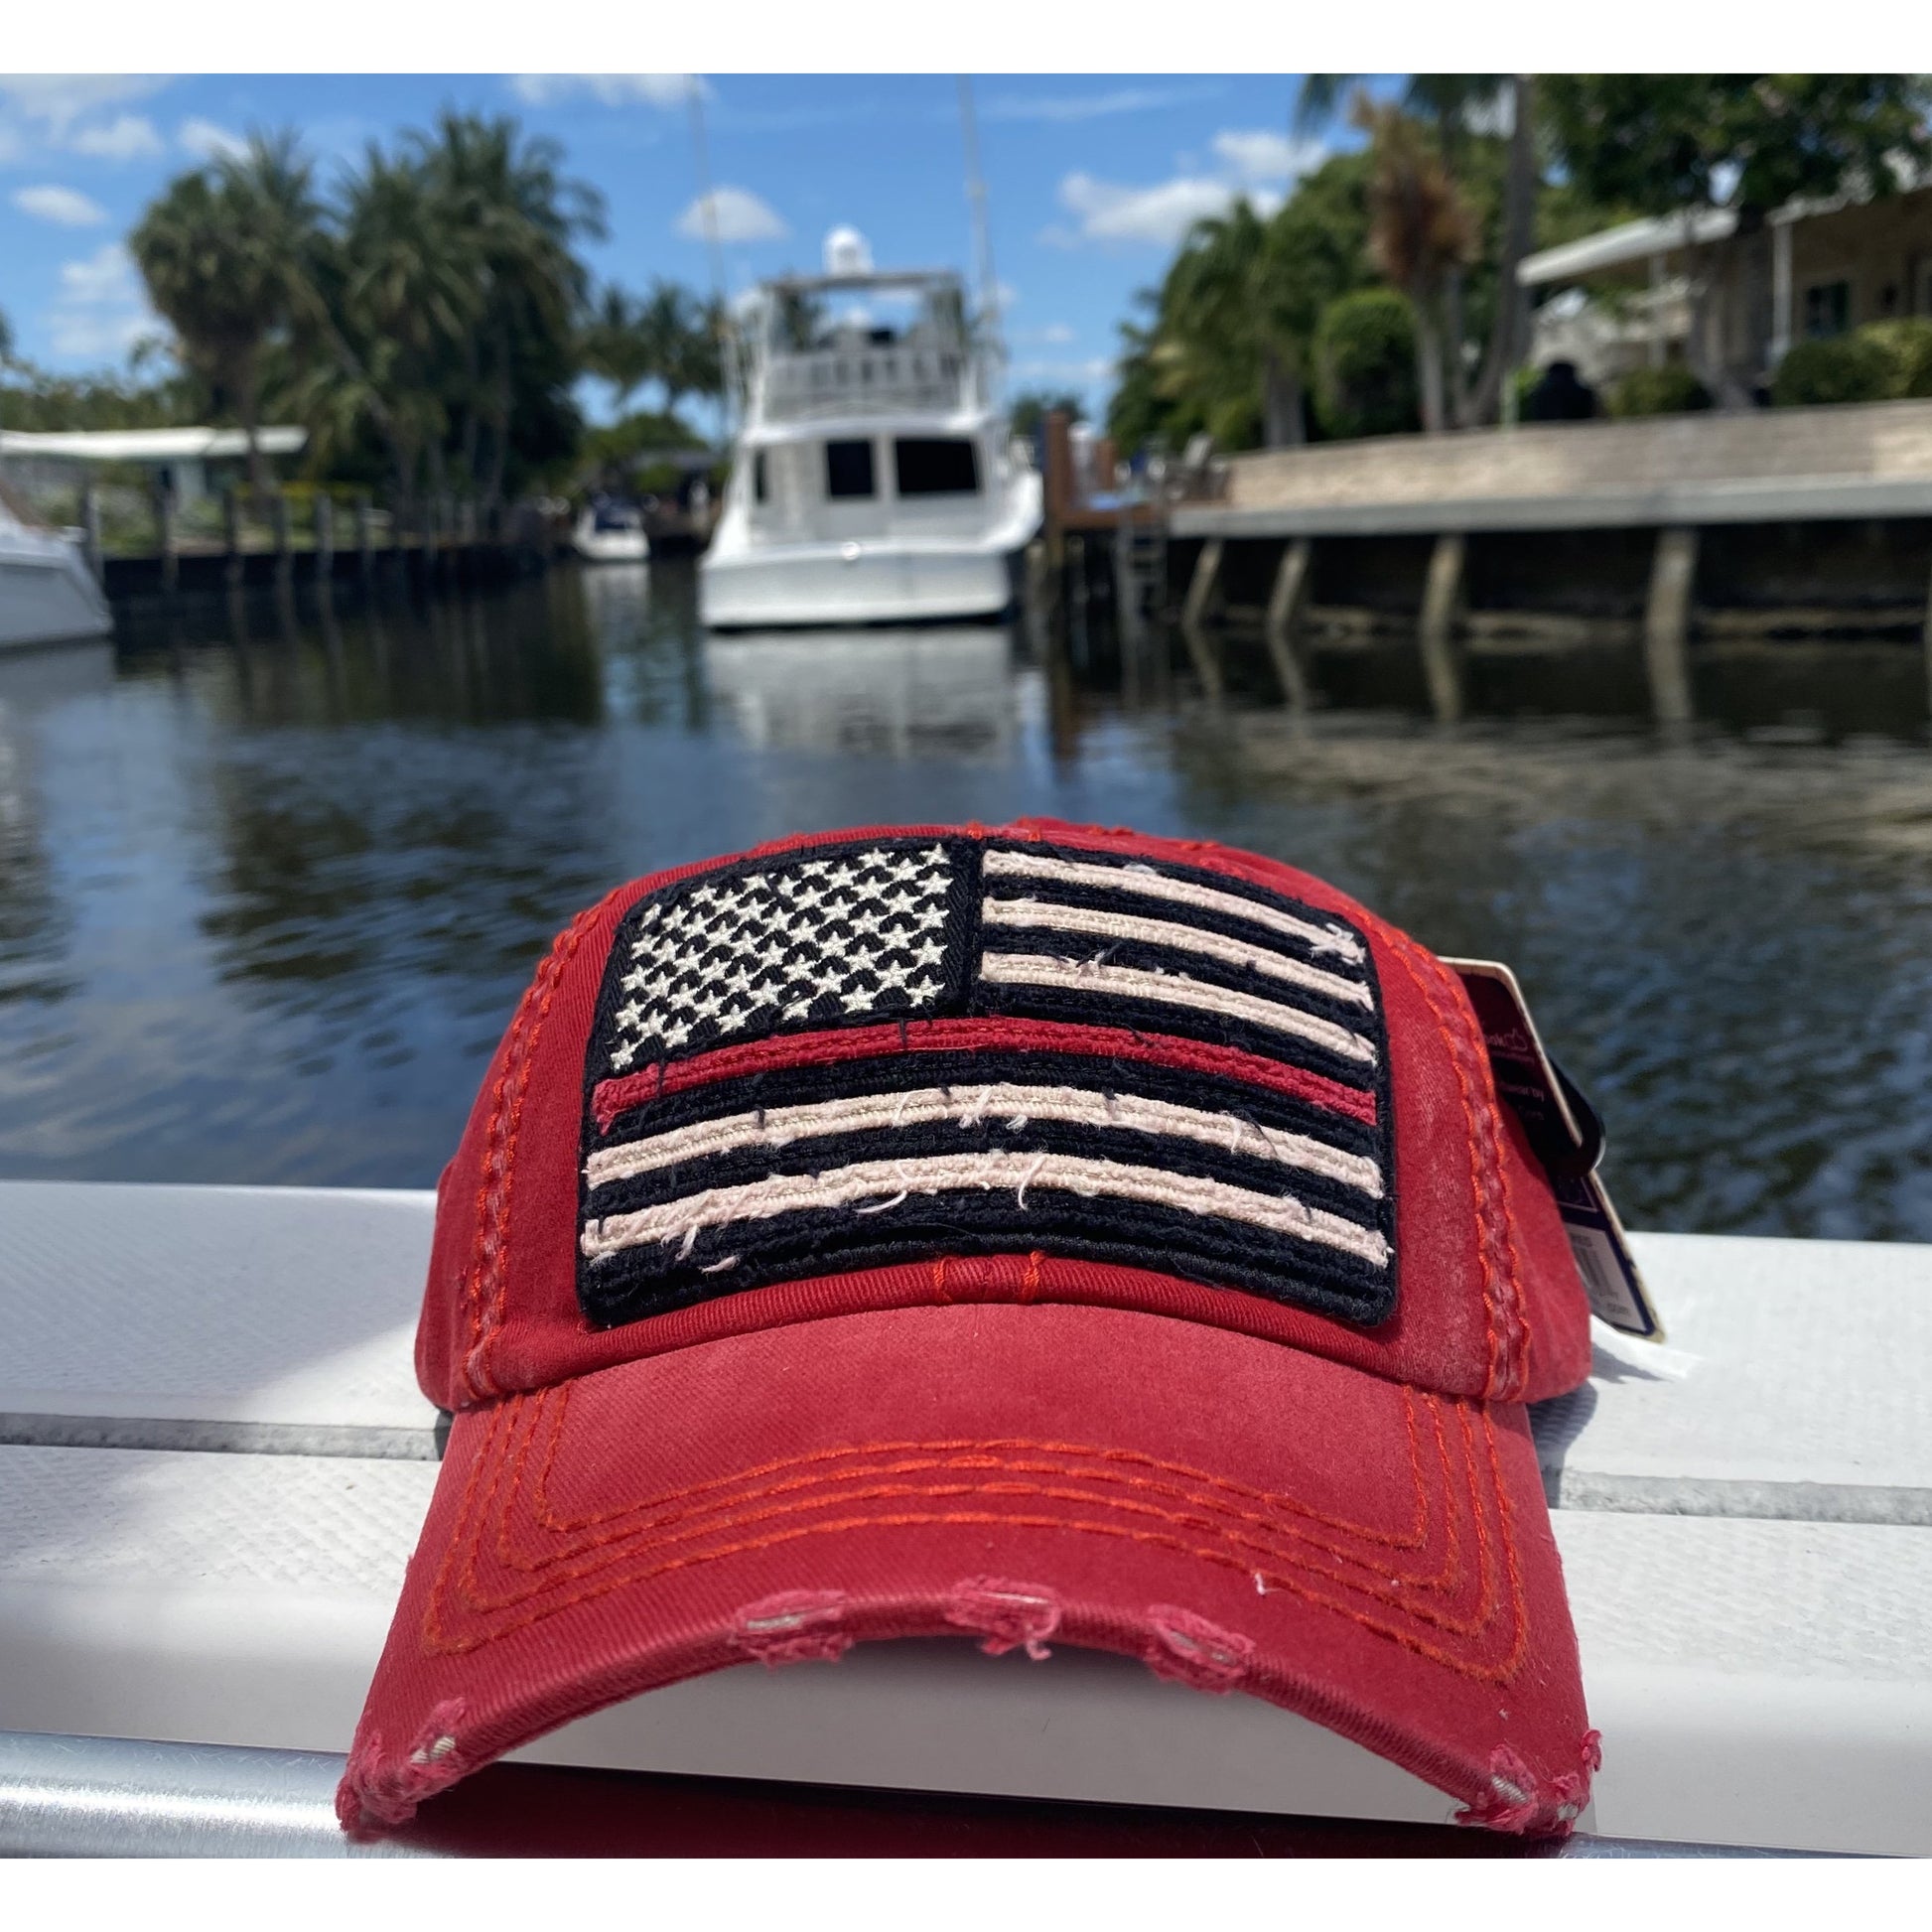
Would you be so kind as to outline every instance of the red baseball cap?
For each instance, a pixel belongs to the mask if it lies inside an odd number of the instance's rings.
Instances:
[[[880,828],[795,838],[621,887],[561,933],[521,1002],[442,1182],[416,1363],[425,1393],[455,1415],[436,1491],[338,1795],[346,1828],[393,1827],[458,1778],[563,1723],[636,1694],[737,1663],[832,1660],[857,1640],[955,1634],[1040,1656],[1055,1641],[1124,1653],[1207,1693],[1243,1692],[1304,1714],[1450,1793],[1465,1820],[1519,1833],[1568,1832],[1597,1758],[1525,1404],[1575,1388],[1588,1371],[1588,1311],[1548,1179],[1493,1086],[1482,1035],[1457,977],[1426,949],[1311,876],[1231,849],[1039,820],[1008,826]]]

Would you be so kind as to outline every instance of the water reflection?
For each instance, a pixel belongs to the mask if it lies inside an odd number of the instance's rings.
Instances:
[[[1923,668],[1909,649],[1863,664],[1828,648],[1710,668],[1703,695],[1738,687],[1726,718],[1670,747],[1651,735],[1628,664],[1481,664],[1478,721],[1445,732],[1371,682],[1368,659],[1325,672],[1330,708],[1291,717],[1272,698],[1260,640],[1227,645],[1225,702],[1198,701],[1185,652],[1163,635],[1116,641],[1096,609],[1066,626],[704,637],[686,566],[557,570],[486,596],[367,599],[350,590],[189,603],[89,653],[0,660],[0,1173],[111,1177],[427,1184],[446,1158],[506,1017],[550,933],[616,880],[807,826],[1040,813],[1231,840],[1320,871],[1442,949],[1511,959],[1547,1032],[1610,1117],[1617,1194],[1639,1224],[1932,1238],[1932,774],[1922,743]]]
[[[1006,627],[958,627],[706,636],[702,658],[712,696],[751,746],[898,759],[927,757],[1007,759],[1019,729],[1013,635]]]

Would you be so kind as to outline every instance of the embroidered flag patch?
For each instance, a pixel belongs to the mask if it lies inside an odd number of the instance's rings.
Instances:
[[[1383,1016],[1367,942],[1341,918],[1217,873],[1069,848],[889,839],[721,868],[647,896],[627,912],[612,948],[588,1054],[578,1281],[585,1317],[605,1327],[777,1280],[945,1255],[1034,1252],[1141,1266],[1373,1324],[1395,1309],[1393,1159]]]

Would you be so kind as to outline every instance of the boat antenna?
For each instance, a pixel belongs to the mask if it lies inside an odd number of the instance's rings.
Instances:
[[[1001,306],[986,211],[986,192],[981,169],[970,76],[958,75],[958,85],[967,174],[966,191],[972,213],[974,246],[981,289],[982,310],[998,333]]]
[[[736,333],[727,301],[726,276],[715,202],[710,176],[703,108],[704,83],[701,75],[690,76],[689,98],[699,205],[720,330],[725,381],[723,407],[725,432],[728,436],[739,384]]]

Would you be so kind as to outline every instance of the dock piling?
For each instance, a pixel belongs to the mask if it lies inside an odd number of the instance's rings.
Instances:
[[[335,558],[334,503],[327,491],[318,489],[314,505],[315,576],[326,585],[333,579]]]
[[[164,594],[171,596],[176,592],[179,582],[179,536],[176,493],[169,483],[162,482],[155,490],[155,514]]]
[[[1286,705],[1295,710],[1307,709],[1310,697],[1308,679],[1299,652],[1299,636],[1311,579],[1312,543],[1307,538],[1296,538],[1287,545],[1280,560],[1265,617],[1265,638]]]
[[[277,577],[286,577],[292,569],[292,533],[289,502],[286,492],[277,487],[271,499]]]
[[[224,546],[224,582],[231,589],[242,585],[245,567],[240,492],[232,483],[224,489],[222,499]]]
[[[1654,717],[1661,726],[1680,726],[1692,721],[1694,710],[1688,655],[1688,637],[1699,552],[1699,533],[1695,527],[1673,526],[1658,530],[1644,623],[1644,649]]]
[[[373,530],[373,511],[369,493],[361,490],[355,498],[354,524],[360,574],[365,586],[372,580],[374,571]]]
[[[1223,538],[1207,538],[1196,560],[1183,605],[1180,628],[1206,696],[1217,703],[1225,691],[1220,663],[1203,625],[1216,597],[1224,550]]]
[[[1461,598],[1466,542],[1462,533],[1448,532],[1438,535],[1431,556],[1419,625],[1419,641],[1432,708],[1440,721],[1452,724],[1462,716],[1463,702],[1461,671],[1455,648],[1454,625]]]
[[[82,490],[81,511],[84,550],[88,567],[97,584],[104,583],[104,561],[99,494],[97,487],[89,482]]]

